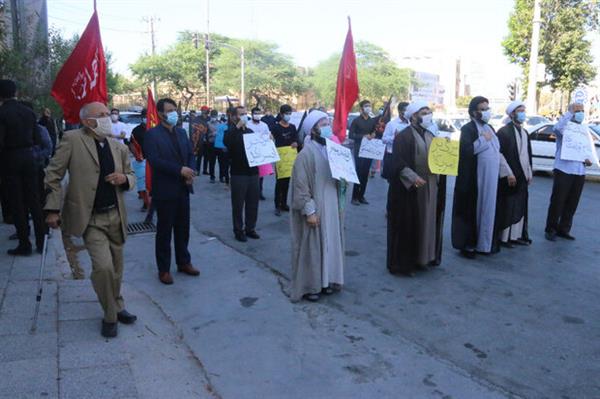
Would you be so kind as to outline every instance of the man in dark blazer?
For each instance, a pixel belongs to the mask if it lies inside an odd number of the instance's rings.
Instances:
[[[178,119],[177,106],[173,99],[165,98],[157,101],[157,109],[161,123],[146,133],[144,144],[144,153],[152,168],[152,198],[157,214],[157,229],[155,249],[157,266],[159,271],[159,280],[163,283],[168,285],[174,283],[170,273],[171,251],[171,235],[174,234],[175,257],[178,271],[193,276],[197,276],[201,273],[192,266],[190,254],[188,250],[190,222],[190,207],[189,196],[193,191],[193,180],[196,174],[192,168],[194,158],[191,143],[184,129],[176,127]]]

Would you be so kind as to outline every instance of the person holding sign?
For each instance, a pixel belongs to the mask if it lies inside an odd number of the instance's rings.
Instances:
[[[271,138],[272,135],[269,127],[266,123],[261,120],[263,118],[262,111],[259,107],[254,107],[251,111],[251,118],[248,123],[248,128],[254,132],[265,136]],[[263,184],[264,176],[261,172],[261,170],[259,167],[259,186],[260,190],[259,197],[260,200],[264,200],[266,199],[263,195]],[[264,166],[266,174],[272,174],[272,166],[269,164]]]
[[[341,289],[343,282],[344,256],[343,217],[346,183],[333,178],[330,169],[326,147],[327,143],[326,139],[332,137],[332,131],[327,113],[315,110],[306,117],[303,126],[303,133],[308,133],[305,139],[303,150],[299,153],[293,168],[291,183],[291,205],[292,261],[291,300],[295,302],[304,299],[311,301],[318,301],[321,294],[329,295]]]
[[[291,117],[292,109],[290,105],[285,104],[280,107],[279,120],[273,126],[272,133],[274,138],[275,144],[279,151],[283,151],[281,149],[286,147],[294,149],[294,152],[298,147],[298,133],[295,125],[289,122]],[[278,172],[275,188],[274,203],[275,201],[275,215],[280,216],[282,211],[289,213],[290,209],[287,204],[287,200],[289,188],[290,177],[281,177]]]
[[[430,130],[433,130],[432,112],[425,101],[417,101],[410,104],[405,111],[405,116],[411,125],[397,135],[394,141],[389,183],[388,210],[387,266],[390,273],[411,276],[416,269],[423,269],[427,266],[438,266],[441,262],[443,221],[445,207],[446,177],[431,173],[428,163],[428,152],[434,137]]]
[[[356,166],[356,172],[359,178],[360,184],[355,184],[353,188],[352,201],[352,205],[369,204],[365,198],[365,194],[369,176],[372,159],[359,157],[359,153],[361,146],[363,140],[370,140],[377,137],[375,130],[378,119],[370,116],[372,108],[371,103],[367,100],[362,100],[359,105],[361,111],[359,117],[355,118],[352,123],[349,130],[349,136],[354,142],[354,155]],[[378,138],[382,138],[380,133]]]
[[[246,107],[238,106],[232,111],[229,127],[224,136],[224,145],[227,147],[231,163],[231,196],[233,227],[236,240],[246,243],[247,237],[258,240],[260,237],[255,230],[258,213],[258,208],[260,192],[259,183],[258,166],[250,167],[246,153],[243,135],[254,132],[246,126],[247,118]]]
[[[533,176],[532,167],[532,157],[531,144],[528,133],[522,125],[526,121],[525,105],[521,100],[515,100],[507,107],[506,112],[511,121],[499,130],[497,135],[500,143],[500,151],[508,163],[508,176],[500,179],[498,189],[496,224],[502,231],[500,239],[500,245],[511,248],[515,245],[529,245],[531,241],[528,235],[527,223],[528,205],[528,186],[532,181]]]
[[[573,103],[555,126],[554,131],[556,135],[556,152],[554,166],[554,177],[552,193],[548,210],[545,232],[546,240],[555,241],[557,236],[570,240],[576,239],[570,233],[572,223],[585,182],[585,167],[592,166],[592,160],[586,158],[583,162],[563,159],[561,155],[564,137],[568,129],[582,125],[585,117],[584,106],[579,103]]]

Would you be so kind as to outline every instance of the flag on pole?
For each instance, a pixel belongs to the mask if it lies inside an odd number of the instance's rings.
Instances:
[[[356,57],[354,51],[352,31],[350,18],[348,16],[348,30],[341,59],[339,66],[335,102],[335,112],[333,124],[333,129],[334,133],[339,139],[343,143],[346,137],[347,121],[347,116],[358,96],[359,90],[356,63]]]
[[[159,120],[158,113],[155,101],[151,90],[148,86],[147,91],[147,112],[146,119],[147,117],[146,126],[146,131],[150,130],[159,124]],[[149,193],[151,193],[152,187],[152,170],[149,162],[146,162],[146,188]]]
[[[51,94],[62,108],[65,121],[72,124],[79,123],[79,112],[82,106],[88,103],[97,101],[106,104],[108,99],[106,80],[107,67],[101,39],[98,16],[95,10],[77,45],[57,75],[52,88]]]

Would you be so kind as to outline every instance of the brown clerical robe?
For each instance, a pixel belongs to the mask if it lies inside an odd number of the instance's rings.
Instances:
[[[427,161],[429,149],[433,136],[430,132],[410,126],[396,136],[393,148],[393,161],[389,190],[388,240],[387,263],[388,270],[394,274],[409,274],[418,266],[437,265],[441,262],[442,232],[445,204],[446,176],[431,174]],[[418,176],[426,181],[425,185],[417,189],[413,184]]]

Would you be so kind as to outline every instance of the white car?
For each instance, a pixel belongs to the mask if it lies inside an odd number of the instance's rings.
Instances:
[[[554,165],[556,146],[556,135],[553,130],[554,124],[550,123],[544,123],[535,127],[528,133],[531,140],[532,150],[532,157],[533,171],[552,172]],[[591,135],[597,151],[600,158],[600,136],[591,129],[589,129]],[[594,165],[586,169],[586,174],[590,176],[600,176],[600,167]]]

